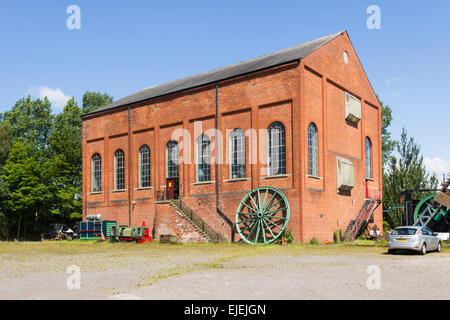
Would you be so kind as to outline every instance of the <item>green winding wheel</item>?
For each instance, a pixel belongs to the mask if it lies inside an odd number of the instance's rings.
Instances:
[[[281,191],[271,187],[260,187],[249,192],[240,203],[236,215],[236,227],[237,231],[243,240],[252,245],[269,244],[273,242],[281,236],[286,229],[289,221],[289,214],[290,210],[288,200]]]
[[[431,201],[433,199],[437,196],[437,192],[426,197],[419,202],[415,209],[414,214],[414,222],[416,222],[421,214],[423,213],[426,208],[427,208]],[[450,215],[450,208],[442,208],[439,215],[438,213],[434,218],[435,221],[439,221],[445,216],[448,214]]]

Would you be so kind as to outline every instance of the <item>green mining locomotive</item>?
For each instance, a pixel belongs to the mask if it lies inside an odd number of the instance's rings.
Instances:
[[[151,242],[152,238],[149,234],[149,228],[144,225],[142,226],[130,226],[132,227],[124,226],[114,226],[111,228],[110,241],[113,242],[134,242],[138,243]]]

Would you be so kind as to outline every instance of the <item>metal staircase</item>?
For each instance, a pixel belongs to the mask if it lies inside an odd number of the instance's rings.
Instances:
[[[368,223],[372,216],[374,211],[376,210],[381,203],[381,200],[375,197],[365,199],[365,200],[359,213],[356,219],[351,221],[346,230],[344,234],[344,238],[349,240],[354,241],[362,227]]]
[[[216,242],[214,243],[225,241],[222,235],[217,232],[212,228],[188,206],[180,199],[175,199],[169,201],[173,208],[184,218],[199,232],[207,238],[209,242]]]

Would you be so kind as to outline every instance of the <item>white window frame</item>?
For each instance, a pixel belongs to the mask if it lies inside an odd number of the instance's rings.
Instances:
[[[362,109],[362,104],[361,100],[347,92],[345,92],[345,119],[355,124],[358,124],[361,119],[361,113],[362,115],[361,107]]]
[[[351,191],[355,186],[355,169],[353,163],[349,160],[345,158],[339,157],[337,157],[336,178],[337,176],[337,187],[338,193],[341,191]],[[347,165],[352,169],[350,179],[351,181],[347,184],[343,184],[345,183],[339,180],[342,179],[343,174],[344,174],[342,166],[340,166],[340,163]],[[339,168],[341,168],[341,171],[339,171]]]
[[[230,179],[241,179],[246,178],[247,174],[246,169],[246,138],[244,130],[239,128],[235,128],[231,133],[229,138],[231,143],[229,143],[230,147],[229,154],[230,164],[229,169],[230,167]],[[243,176],[233,177],[233,166],[243,166]],[[236,151],[234,150],[235,145],[234,144],[235,140],[233,139],[239,135],[242,140],[238,147]],[[233,156],[235,152],[238,152],[237,159],[241,159],[242,163],[233,164],[234,158]],[[239,157],[240,154],[243,157]]]

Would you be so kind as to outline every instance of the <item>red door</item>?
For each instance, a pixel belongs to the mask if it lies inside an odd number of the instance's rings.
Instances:
[[[166,199],[169,200],[173,200],[174,198],[174,186],[175,184],[174,179],[167,179],[166,182]]]

